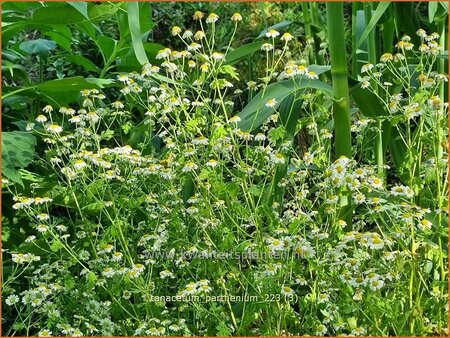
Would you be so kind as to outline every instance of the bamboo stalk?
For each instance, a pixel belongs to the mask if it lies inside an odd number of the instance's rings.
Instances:
[[[335,138],[335,157],[338,158],[345,155],[348,159],[352,157],[350,119],[349,106],[349,92],[348,79],[347,60],[345,38],[345,28],[343,6],[343,2],[326,2],[327,16],[327,25],[331,66],[331,70],[334,94],[333,107]],[[340,215],[350,228],[352,221],[351,205],[349,199],[349,191],[343,191],[339,193]]]
[[[334,92],[334,100],[333,107],[335,134],[335,157],[338,158],[341,156],[352,157],[351,144],[350,116],[349,111],[349,95],[348,78],[347,61],[345,45],[345,32],[343,6],[343,2],[329,2],[326,4],[327,12],[327,25],[329,37],[329,46],[331,62],[331,70]]]

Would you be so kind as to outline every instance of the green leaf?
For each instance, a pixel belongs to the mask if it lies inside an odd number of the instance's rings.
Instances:
[[[286,20],[279,23],[269,27],[260,32],[260,33],[257,38],[259,39],[260,38],[265,37],[265,34],[269,31],[273,29],[274,30],[280,30],[292,24],[292,22]]]
[[[234,79],[235,80],[239,81],[239,76],[237,70],[236,72],[236,68],[230,65],[223,65],[218,69],[219,73],[223,74],[228,75]]]
[[[89,17],[87,9],[87,3],[85,2],[68,2],[66,3],[73,7],[79,12],[87,19],[89,20]]]
[[[100,89],[113,83],[116,81],[109,79],[88,78],[78,77],[73,77],[69,78],[66,78],[44,82],[40,84],[20,89],[20,94],[32,97],[36,97],[37,93],[39,93],[44,96],[47,100],[55,102],[57,104],[64,105],[69,103],[76,102],[78,96],[81,90],[86,89]],[[17,91],[13,91],[3,95],[3,99],[4,99],[17,94]]]
[[[106,60],[108,60],[111,56],[112,55],[117,44],[117,41],[112,38],[102,35],[101,35],[97,37],[97,43],[100,49]]]
[[[48,57],[50,51],[56,48],[56,42],[52,40],[40,39],[36,39],[38,40],[32,40],[23,42],[19,45],[20,49],[29,54],[36,54],[40,57],[44,59]]]
[[[428,5],[428,18],[430,23],[432,23],[434,20],[434,18],[438,8],[438,2],[430,1]]]
[[[139,73],[142,69],[142,66],[137,59],[132,48],[128,48],[124,50],[124,54],[121,57],[117,69],[122,72],[126,72],[139,71]],[[156,60],[156,56],[159,50],[166,48],[164,46],[156,43],[144,43],[144,48],[148,56],[149,62],[152,64],[160,64],[162,60]]]
[[[241,120],[238,124],[239,128],[251,131],[260,126],[274,111],[285,98],[292,93],[296,93],[297,96],[303,91],[310,89],[317,89],[322,91],[329,96],[333,96],[333,88],[330,86],[318,80],[302,79],[295,79],[285,80],[269,85],[265,90],[261,90],[247,105],[239,114]],[[273,108],[264,106],[269,99],[274,99],[278,102]]]
[[[86,21],[86,17],[77,9],[68,4],[64,6],[54,7],[46,7],[40,8],[34,11],[32,18],[30,21],[34,23],[51,24],[73,24],[82,22]]]
[[[17,77],[18,75],[24,80],[25,84],[29,84],[30,82],[26,68],[21,65],[13,63],[13,62],[5,60],[2,60],[2,72],[5,72],[7,69],[12,77]],[[3,74],[7,75],[4,73],[3,73]]]
[[[92,4],[90,3],[88,7],[88,15],[91,21],[92,20],[103,20],[111,18],[119,10],[120,4],[110,3],[105,3],[107,2],[99,4],[100,3]]]
[[[350,95],[351,95],[358,108],[364,116],[374,118],[379,116],[383,116],[387,115],[386,111],[380,101],[376,95],[366,89],[361,88],[360,84],[356,80],[349,78],[350,91]]]
[[[128,18],[130,31],[132,39],[132,43],[135,54],[137,59],[141,65],[148,63],[148,59],[143,45],[142,36],[139,17],[139,3],[135,2],[130,2],[127,4],[128,12]]]
[[[22,184],[22,181],[18,169],[27,167],[32,161],[35,155],[36,138],[31,133],[18,131],[14,131],[12,132],[2,132],[2,174],[14,182]]]
[[[86,70],[94,72],[100,72],[100,70],[93,62],[86,58],[81,55],[70,55],[66,56],[67,60],[77,65],[84,67]]]
[[[227,54],[225,64],[233,64],[258,51],[259,51],[264,42],[262,41],[255,41],[257,42],[250,43],[239,47],[232,51]]]
[[[35,86],[38,89],[47,93],[51,93],[60,91],[65,92],[71,92],[75,91],[78,92],[84,89],[91,89],[95,88],[99,89],[107,85],[114,83],[114,80],[106,79],[89,78],[77,77],[73,77],[69,78],[47,81]]]
[[[280,117],[280,121],[284,126],[286,131],[286,135],[291,141],[295,137],[297,124],[298,120],[300,117],[300,113],[303,101],[295,96],[294,94],[290,94],[282,101],[279,107]]]
[[[70,52],[71,52],[72,35],[71,31],[67,26],[63,25],[54,25],[52,30],[50,31],[45,32],[44,34],[49,37],[53,40],[60,46],[66,50]]]
[[[357,45],[353,47],[354,50],[358,50],[359,48],[369,35],[375,27],[378,22],[388,7],[390,6],[391,2],[380,2],[377,7],[372,16],[363,33],[360,38],[356,44]]]

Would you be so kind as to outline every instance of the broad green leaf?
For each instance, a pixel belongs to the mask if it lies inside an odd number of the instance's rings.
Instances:
[[[86,22],[82,22],[75,25],[78,29],[89,36],[93,41],[97,42],[97,36],[101,35],[103,33],[99,32],[99,31],[98,27],[93,24],[93,23],[89,21],[84,21]]]
[[[64,92],[73,91],[80,91],[84,89],[90,89],[95,88],[99,89],[109,84],[114,83],[114,80],[102,79],[91,78],[75,77],[67,78],[55,80],[47,81],[35,86],[39,90],[50,93],[60,91]]]
[[[36,39],[38,40],[31,40],[23,42],[19,45],[20,49],[29,54],[36,54],[40,57],[44,59],[48,57],[50,51],[56,48],[56,42],[52,40],[40,39]]]
[[[274,109],[278,108],[279,105],[289,94],[294,93],[301,92],[308,89],[317,89],[323,91],[326,95],[333,96],[333,87],[318,80],[312,80],[304,78],[297,78],[295,79],[285,80],[267,86],[267,88],[260,91],[247,105],[239,114],[241,120],[237,125],[243,130],[252,131],[261,125],[268,117],[274,113]],[[274,107],[267,107],[266,104],[269,99],[274,99],[278,102]]]
[[[146,40],[148,36],[152,29],[155,25],[152,18],[152,10],[151,3],[149,2],[140,2],[139,5],[139,9],[140,27],[144,41]]]
[[[367,117],[374,118],[378,116],[383,116],[388,115],[376,95],[366,89],[361,88],[359,82],[349,77],[350,94],[362,114]]]
[[[430,1],[428,4],[428,18],[430,23],[432,23],[434,20],[434,18],[438,8],[438,4],[440,3],[434,1]]]
[[[52,30],[44,33],[46,35],[56,42],[59,46],[65,49],[66,51],[71,52],[72,36],[71,30],[65,25],[54,25]]]
[[[24,96],[35,97],[41,95],[43,95],[48,102],[50,102],[61,105],[76,102],[78,96],[81,90],[86,89],[100,89],[114,83],[114,80],[93,78],[72,77],[70,78],[66,78],[44,82],[40,84],[28,87],[22,88],[19,91],[15,90],[10,91],[6,94],[3,95],[3,99],[5,99],[19,94]]]
[[[255,41],[257,42],[250,43],[239,47],[232,51],[227,54],[225,64],[233,64],[254,53],[260,50],[260,49],[264,42],[262,41]]]
[[[286,20],[279,23],[269,27],[260,32],[260,33],[257,38],[259,39],[260,38],[265,37],[265,34],[269,31],[273,29],[274,30],[280,30],[292,24],[292,22]]]
[[[84,67],[86,70],[95,72],[99,72],[100,70],[93,62],[86,58],[81,55],[70,55],[66,56],[67,60],[77,65]]]
[[[142,66],[137,59],[132,48],[124,49],[123,53],[119,61],[118,70],[123,72],[142,71]],[[144,43],[144,48],[148,56],[149,62],[152,64],[160,64],[161,60],[156,59],[156,56],[159,50],[166,48],[164,46],[156,43]]]
[[[282,101],[279,107],[280,121],[284,127],[286,131],[286,137],[292,140],[295,136],[297,124],[299,118],[303,100],[299,99],[294,94],[290,94]]]
[[[39,8],[43,6],[41,3],[37,2],[16,2],[18,1],[12,2],[6,1],[2,3],[2,11],[7,10],[25,11],[35,9],[35,8]],[[4,17],[2,17],[2,20],[4,20]]]
[[[133,48],[137,59],[141,65],[148,63],[148,59],[143,45],[142,38],[139,15],[139,3],[135,2],[129,2],[127,5],[129,26],[132,39]]]
[[[22,184],[22,182],[18,169],[24,168],[30,164],[34,157],[35,153],[34,151],[36,143],[36,138],[31,133],[18,131],[11,132],[2,132],[2,174],[14,182]]]
[[[117,44],[117,41],[112,38],[102,35],[101,35],[97,37],[97,43],[100,48],[101,51],[105,58],[105,60],[108,60],[111,56],[112,55]]]
[[[359,48],[369,35],[375,27],[378,22],[388,7],[390,6],[391,2],[380,2],[377,7],[372,16],[370,21],[356,44],[357,45],[353,47],[354,50],[358,50]]]
[[[51,24],[73,24],[82,22],[86,20],[85,16],[76,9],[70,5],[64,5],[66,6],[54,7],[46,7],[40,8],[33,12],[32,18],[30,21],[34,23]]]
[[[89,20],[89,17],[87,9],[87,3],[85,2],[68,2],[66,3],[73,7],[79,12],[87,19]]]
[[[94,4],[90,3],[88,7],[88,15],[91,21],[92,20],[102,20],[110,18],[119,11],[120,4],[110,3],[105,3],[107,2],[99,4],[99,3]]]

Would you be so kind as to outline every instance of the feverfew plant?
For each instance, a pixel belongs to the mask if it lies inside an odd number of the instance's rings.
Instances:
[[[99,90],[83,90],[81,107],[45,107],[34,123],[34,132],[48,147],[37,164],[57,177],[58,183],[47,195],[17,193],[15,186],[4,180],[3,184],[14,196],[16,213],[29,221],[34,230],[18,251],[3,254],[13,267],[3,284],[4,313],[10,318],[5,333],[45,336],[118,335],[157,336],[174,335],[400,335],[408,329],[443,335],[447,329],[447,302],[446,261],[444,244],[447,216],[447,148],[441,145],[447,137],[446,120],[448,106],[436,92],[447,76],[430,72],[435,61],[434,38],[426,36],[418,52],[412,50],[406,37],[398,44],[398,55],[385,54],[378,65],[364,65],[362,86],[377,95],[390,113],[383,117],[397,129],[411,159],[403,168],[404,180],[386,178],[371,160],[365,162],[343,157],[333,160],[331,153],[332,129],[329,97],[314,89],[303,93],[303,113],[296,130],[305,129],[306,149],[287,136],[276,98],[267,98],[260,106],[274,111],[258,128],[242,128],[242,98],[264,92],[271,83],[295,78],[306,83],[318,77],[309,65],[288,51],[294,36],[269,29],[261,49],[266,61],[263,78],[244,81],[236,68],[227,63],[233,39],[242,17],[238,12],[230,18],[236,24],[228,47],[217,51],[214,32],[222,17],[197,11],[194,15],[197,31],[173,27],[170,33],[185,44],[185,50],[162,49],[157,55],[160,65],[145,64],[141,73],[119,74],[120,98],[107,97]],[[356,136],[354,151],[358,153],[376,121],[355,117],[352,129]],[[342,194],[350,194],[350,224],[339,203]],[[406,62],[405,53],[418,53],[419,64],[413,72]],[[133,140],[132,130],[145,129],[141,139]],[[27,284],[15,282],[26,277]]]

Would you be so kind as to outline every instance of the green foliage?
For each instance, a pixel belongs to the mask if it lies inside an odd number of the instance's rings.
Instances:
[[[2,132],[1,136],[2,138],[2,174],[12,181],[23,185],[19,169],[26,168],[33,160],[35,156],[35,152],[36,138],[30,133],[16,131],[12,132]]]
[[[448,256],[448,121],[446,69],[447,3],[321,3],[125,2],[2,2],[2,90],[2,248],[2,333],[6,336],[304,336],[410,336],[446,336],[447,331]],[[180,26],[180,34],[172,35],[173,26]],[[182,297],[177,299],[153,299],[157,296]]]

